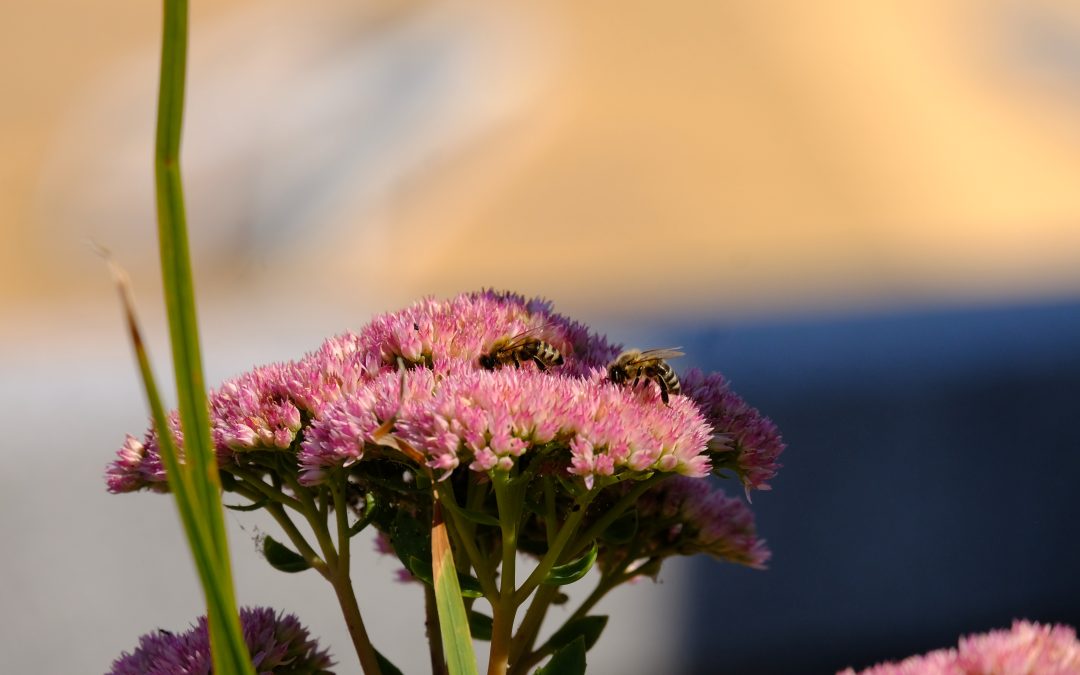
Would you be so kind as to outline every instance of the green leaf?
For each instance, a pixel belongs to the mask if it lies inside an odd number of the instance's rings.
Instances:
[[[580,636],[570,643],[557,651],[545,666],[537,670],[535,675],[584,675],[586,671],[586,650],[584,638]]]
[[[474,639],[485,641],[490,641],[492,637],[493,622],[492,618],[476,610],[470,610],[468,613],[468,618],[471,634]]]
[[[430,586],[434,586],[434,576],[430,562],[410,556],[405,568],[415,577]],[[479,582],[476,578],[458,571],[457,576],[462,597],[475,598],[483,597],[483,593]]]
[[[478,524],[499,527],[500,525],[498,518],[485,512],[468,509],[457,504],[451,499],[446,499],[440,503],[455,514],[465,519]]]
[[[445,524],[442,518],[440,504],[436,501],[431,532],[432,566],[434,570],[434,587],[444,652],[450,675],[477,675],[476,657],[473,648],[468,617],[464,605]]]
[[[592,567],[597,557],[598,549],[597,543],[595,541],[589,551],[582,556],[566,564],[553,567],[542,583],[549,585],[566,585],[577,581],[584,577]]]
[[[479,580],[469,575],[458,572],[457,577],[461,595],[468,598],[478,598],[483,597],[482,589]]]
[[[414,556],[409,556],[408,560],[405,564],[406,569],[417,579],[430,586],[434,585],[434,577],[432,568],[430,562],[419,559]]]
[[[483,525],[498,527],[500,524],[498,518],[492,515],[479,511],[458,507],[455,510],[466,519],[472,522]]]
[[[219,471],[219,479],[224,491],[229,492],[235,491],[238,483],[235,477],[230,473],[226,471]]]
[[[364,494],[364,508],[357,521],[349,529],[348,535],[350,538],[358,534],[366,528],[374,519],[377,508],[377,502],[374,493],[370,491]]]
[[[300,555],[267,535],[263,540],[263,554],[272,567],[280,571],[288,573],[297,573],[310,568],[310,564]]]
[[[568,645],[580,637],[584,640],[584,647],[587,652],[596,643],[607,624],[609,617],[601,615],[593,615],[576,618],[568,622],[551,636],[544,647],[543,651],[556,651]]]
[[[638,527],[638,514],[636,509],[631,509],[624,513],[611,524],[600,536],[605,542],[613,544],[624,544],[629,542],[636,535]]]
[[[382,675],[403,675],[402,671],[398,668],[382,654],[375,649],[375,657]]]
[[[418,518],[403,510],[396,513],[389,530],[390,541],[396,554],[407,569],[419,578],[426,578],[429,584],[432,577],[430,564],[431,556],[431,534],[429,529],[424,526]],[[426,573],[418,573],[417,568],[421,571]]]
[[[269,502],[269,498],[264,498],[253,503],[244,505],[244,504],[237,505],[223,504],[224,507],[233,511],[248,512],[257,510],[263,507]]]

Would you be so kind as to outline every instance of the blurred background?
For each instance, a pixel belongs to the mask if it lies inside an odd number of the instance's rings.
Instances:
[[[952,644],[959,634],[1006,626],[1015,618],[1080,624],[1080,509],[1075,484],[1080,462],[1080,7],[1052,0],[827,1],[529,2],[219,0],[193,3],[184,165],[209,382],[216,383],[257,363],[297,357],[327,337],[425,295],[494,287],[549,297],[558,309],[630,345],[686,347],[682,365],[723,370],[745,397],[777,421],[789,445],[773,491],[755,494],[753,506],[776,556],[765,573],[698,560],[668,565],[661,585],[639,584],[602,607],[615,617],[591,657],[597,673],[825,673]],[[108,246],[133,275],[160,376],[168,373],[155,237],[151,161],[161,9],[155,3],[7,0],[0,9],[0,421],[0,522],[6,545],[0,560],[0,649],[11,672],[98,672],[155,626],[178,630],[203,610],[171,501],[154,495],[108,496],[100,476],[124,435],[145,428],[144,406],[107,273],[86,242]],[[357,668],[330,593],[314,578],[276,574],[253,550],[259,518],[230,515],[241,602],[292,610],[333,648],[345,673]],[[420,596],[392,583],[393,564],[372,556],[356,563],[375,641],[407,672],[424,672]]]

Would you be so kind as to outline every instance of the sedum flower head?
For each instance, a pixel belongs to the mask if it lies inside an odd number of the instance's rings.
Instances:
[[[510,468],[525,451],[551,443],[559,444],[567,473],[578,476],[591,488],[597,477],[609,477],[625,471],[661,471],[701,477],[711,469],[706,447],[712,434],[707,420],[690,400],[677,396],[665,407],[651,388],[631,389],[610,384],[603,378],[604,367],[621,350],[580,324],[553,312],[548,302],[485,290],[444,301],[426,299],[398,312],[378,316],[360,331],[328,339],[320,348],[297,361],[260,367],[227,381],[209,395],[212,430],[219,466],[225,469],[265,450],[293,453],[306,484],[322,482],[330,469],[350,467],[385,439],[391,424],[395,437],[419,451],[423,463],[444,476],[460,465],[479,471]],[[153,428],[140,441],[130,436],[106,474],[111,492],[167,488]],[[562,354],[563,364],[545,373],[529,362],[492,371],[481,369],[479,359],[501,341],[524,334],[546,341]],[[182,451],[182,438],[175,413],[169,426]]]
[[[601,563],[607,567],[629,555],[645,563],[676,555],[707,554],[720,560],[763,569],[771,554],[764,541],[758,538],[753,515],[745,503],[711,487],[709,481],[675,477],[660,482],[643,493],[635,503],[638,530],[632,541],[624,545],[607,545],[601,552]]]
[[[310,674],[329,673],[327,669],[334,664],[327,652],[319,649],[317,643],[294,615],[276,612],[269,608],[243,608],[239,613],[245,641],[256,672],[262,675]],[[139,638],[139,646],[131,653],[123,653],[112,665],[109,675],[209,675],[211,671],[210,647],[206,616],[204,616],[188,631],[178,634],[160,629]]]
[[[696,402],[718,435],[709,443],[714,472],[733,470],[739,477],[747,491],[754,489],[766,490],[770,488],[767,482],[775,476],[781,466],[776,460],[786,447],[775,424],[735,393],[720,372],[707,375],[693,368],[682,377],[682,387],[684,394]]]
[[[1074,629],[1061,625],[1045,625],[1024,621],[1015,621],[1011,630],[997,630],[961,638],[957,648],[937,650],[922,656],[913,656],[899,662],[880,664],[861,671],[861,675],[1070,675],[1080,672],[1080,646]],[[840,675],[855,675],[855,671],[849,668]]]

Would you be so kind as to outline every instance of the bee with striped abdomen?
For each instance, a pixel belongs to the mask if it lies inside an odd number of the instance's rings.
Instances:
[[[540,326],[508,338],[504,337],[495,341],[486,352],[479,357],[480,366],[488,370],[494,370],[507,365],[513,365],[520,368],[523,362],[532,361],[540,371],[545,371],[550,367],[562,365],[564,361],[559,350],[544,340],[538,338],[534,335],[547,326]]]
[[[681,394],[681,385],[672,367],[664,360],[684,355],[676,348],[665,348],[642,351],[635,349],[623,351],[608,367],[608,379],[615,384],[628,384],[632,387],[637,385],[642,379],[653,381],[658,385],[662,400],[666,405],[669,401],[669,394]]]

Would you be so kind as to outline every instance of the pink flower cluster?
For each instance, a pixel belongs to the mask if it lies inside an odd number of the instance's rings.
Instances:
[[[604,382],[598,370],[587,377],[556,376],[529,369],[506,368],[495,371],[456,370],[439,376],[427,369],[384,374],[373,380],[314,422],[300,451],[303,481],[310,484],[320,481],[328,468],[348,466],[361,458],[366,448],[380,444],[377,434],[393,417],[395,438],[422,453],[429,467],[445,475],[465,462],[474,471],[508,470],[525,451],[557,441],[569,449],[568,472],[582,477],[590,488],[596,477],[610,477],[622,471],[664,471],[703,478],[710,470],[705,448],[712,431],[693,402],[678,396],[666,407],[655,396]]]
[[[710,446],[714,470],[731,469],[737,473],[747,491],[753,489],[770,490],[767,481],[775,477],[781,465],[776,461],[786,447],[775,424],[735,393],[720,373],[705,375],[699,370],[691,369],[682,378],[682,391],[700,406],[707,420],[719,433]]]
[[[925,655],[910,657],[900,662],[881,664],[859,671],[860,675],[1075,675],[1080,672],[1080,646],[1074,629],[1060,625],[1051,626],[1016,620],[1010,630],[998,630],[961,638],[957,648],[936,650]],[[839,675],[855,675],[856,671],[849,668]]]
[[[378,316],[359,332],[334,337],[298,361],[263,366],[224,383],[209,395],[213,437],[220,467],[227,469],[252,449],[294,453],[303,482],[313,484],[324,480],[328,470],[347,467],[391,440],[418,451],[420,460],[443,477],[462,464],[478,472],[509,468],[526,451],[554,444],[569,473],[581,477],[586,484],[624,472],[662,471],[700,478],[727,456],[737,457],[738,472],[748,487],[763,487],[776,470],[775,458],[784,447],[771,423],[739,399],[719,376],[688,375],[683,388],[689,396],[675,396],[664,406],[653,387],[630,388],[613,385],[604,378],[605,367],[620,350],[574,321],[553,312],[546,302],[486,290],[443,301],[428,299],[400,311]],[[141,442],[130,435],[106,475],[111,492],[127,492],[144,488],[165,489],[156,435],[150,430]],[[531,363],[487,371],[478,362],[496,343],[525,333],[549,343],[562,354],[564,364],[543,373]],[[717,429],[734,442],[734,449],[711,442]],[[174,414],[172,431],[181,442]]]

